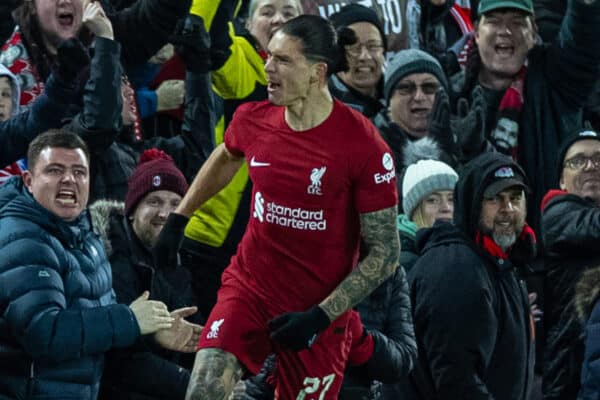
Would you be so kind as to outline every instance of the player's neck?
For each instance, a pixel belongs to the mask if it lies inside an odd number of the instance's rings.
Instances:
[[[333,108],[333,99],[326,86],[322,89],[293,104],[286,107],[285,114],[285,121],[292,130],[297,131],[304,131],[316,127],[325,121],[331,113]]]

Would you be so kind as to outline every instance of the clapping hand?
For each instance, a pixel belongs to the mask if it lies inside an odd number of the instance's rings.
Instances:
[[[148,300],[149,296],[149,292],[145,291],[141,296],[134,301],[129,306],[137,321],[142,335],[154,333],[163,329],[168,329],[172,327],[175,318],[170,315],[165,304],[159,301],[152,300]]]
[[[154,336],[155,341],[164,348],[175,351],[190,353],[195,352],[203,327],[199,325],[188,322],[184,318],[192,315],[197,312],[197,307],[186,307],[172,311],[170,315],[174,318],[171,328],[158,331]]]

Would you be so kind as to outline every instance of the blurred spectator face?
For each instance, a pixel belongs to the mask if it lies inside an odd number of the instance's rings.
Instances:
[[[499,193],[493,199],[483,199],[480,218],[479,228],[482,233],[491,237],[504,251],[515,243],[516,239],[521,233],[525,224],[526,210],[526,205],[525,196],[522,188],[517,186],[505,190]]]
[[[419,138],[426,136],[428,133],[429,123],[428,119],[435,99],[435,95],[441,86],[439,81],[433,74],[427,73],[418,73],[408,75],[400,80],[397,84],[390,98],[390,116],[391,120],[414,137]]]
[[[45,45],[52,49],[57,47],[59,43],[65,40],[76,36],[81,26],[83,13],[82,0],[34,0],[35,4],[35,10],[38,20],[40,28],[44,38]]]
[[[475,30],[475,39],[477,43],[483,66],[482,74],[487,74],[491,77],[508,78],[514,77],[523,66],[528,52],[535,45],[536,29],[532,21],[532,17],[524,12],[512,9],[500,9],[489,12],[482,16]]]
[[[348,25],[348,28],[352,29],[356,34],[358,41],[352,45],[346,46],[346,54],[348,66],[348,71],[339,73],[339,77],[349,86],[366,96],[375,98],[377,95],[377,87],[383,75],[384,53],[383,40],[379,31],[375,25],[367,22],[358,22]]]
[[[163,227],[167,220],[168,215],[176,209],[182,198],[179,194],[166,190],[159,190],[148,193],[138,204],[131,216],[133,230],[142,243],[148,248],[153,247]]]
[[[122,106],[122,112],[121,114],[123,126],[129,126],[133,125],[136,119],[135,108],[135,92],[127,82],[121,82]]]
[[[268,44],[269,56],[265,65],[265,71],[267,75],[268,87],[267,85],[268,98],[271,103],[282,106],[293,106],[303,101],[308,97],[311,86],[311,81],[317,78],[317,67],[325,63],[315,63],[308,60],[303,53],[303,42],[299,39],[288,35],[282,32],[278,32]]]
[[[3,76],[5,77],[0,77],[0,121],[5,121],[11,118],[12,112],[12,88],[9,77]]]
[[[278,29],[287,21],[301,14],[301,6],[299,0],[256,0],[250,3],[249,9],[250,15],[247,23],[247,27],[250,32],[258,41],[262,49],[267,49],[268,43]]]
[[[87,158],[82,149],[71,149],[56,147],[47,147],[41,151],[32,171],[24,171],[23,179],[26,186],[37,202],[46,209],[57,216],[67,221],[72,221],[78,217],[87,205],[89,193],[89,166]]]
[[[173,45],[168,43],[164,46],[153,56],[148,60],[149,63],[154,64],[162,65],[174,55],[174,49]]]
[[[447,190],[437,191],[431,193],[421,200],[420,206],[423,219],[427,227],[433,226],[436,221],[452,222],[454,206],[453,195],[453,191]]]
[[[581,140],[574,143],[567,151],[563,163],[563,167],[560,182],[560,188],[572,194],[582,197],[588,197],[600,205],[600,142],[595,140]]]

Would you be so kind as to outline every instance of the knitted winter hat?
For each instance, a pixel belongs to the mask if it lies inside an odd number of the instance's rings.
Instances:
[[[384,76],[384,96],[387,104],[389,104],[389,100],[397,83],[403,78],[408,75],[416,73],[431,73],[437,78],[442,86],[447,90],[447,80],[444,72],[439,62],[434,57],[423,51],[418,49],[402,50],[395,54],[388,62]]]
[[[150,192],[161,190],[168,190],[184,196],[188,189],[188,185],[185,178],[182,173],[175,165],[172,158],[164,152],[154,148],[145,151],[140,158],[140,162],[128,180],[128,190],[125,200],[125,212],[128,217],[135,209],[140,200]]]
[[[434,160],[421,160],[407,167],[402,184],[403,212],[410,217],[421,200],[431,192],[443,190],[453,190],[458,178],[458,173],[448,165],[440,161]]]
[[[360,4],[354,3],[353,4],[349,4],[343,7],[337,12],[329,16],[329,19],[336,29],[342,28],[357,22],[368,22],[375,26],[380,32],[384,48],[384,50],[387,50],[387,40],[381,20],[375,11]]]

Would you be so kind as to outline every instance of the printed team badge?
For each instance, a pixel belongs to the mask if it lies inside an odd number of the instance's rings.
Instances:
[[[322,195],[321,186],[321,180],[323,176],[326,171],[326,166],[319,168],[313,168],[310,177],[311,184],[308,186],[307,193],[314,195]]]
[[[510,178],[515,176],[515,175],[511,167],[502,167],[495,171],[495,173],[494,176],[498,178]]]
[[[160,175],[157,175],[152,178],[152,185],[155,187],[159,187],[161,184],[161,179]]]
[[[210,329],[206,337],[208,339],[214,339],[218,338],[219,330],[222,324],[224,323],[224,319],[220,319],[212,322]]]

